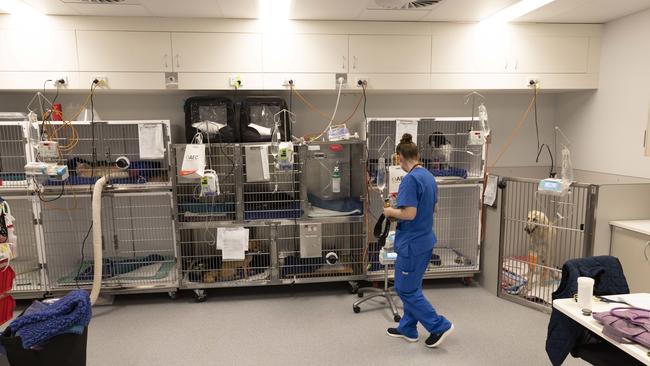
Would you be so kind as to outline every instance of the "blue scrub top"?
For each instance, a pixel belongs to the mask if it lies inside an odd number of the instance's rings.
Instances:
[[[432,252],[433,248],[437,241],[433,228],[434,211],[437,200],[437,196],[438,190],[436,181],[434,177],[428,170],[421,167],[416,167],[404,177],[399,187],[397,198],[397,208],[410,207],[416,207],[417,211],[416,216],[412,221],[399,220],[397,226],[395,240],[395,249],[399,256],[408,257]]]

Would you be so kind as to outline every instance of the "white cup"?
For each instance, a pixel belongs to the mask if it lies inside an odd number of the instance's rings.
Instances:
[[[580,277],[577,279],[578,287],[578,305],[580,309],[587,309],[592,310],[592,302],[594,282],[593,278],[585,277]]]

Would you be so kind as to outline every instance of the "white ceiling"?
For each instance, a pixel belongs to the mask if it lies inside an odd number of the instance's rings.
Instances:
[[[424,10],[379,10],[373,0],[292,0],[291,19],[356,20],[418,21],[478,21],[519,0],[444,0],[434,7]],[[48,14],[67,15],[129,16],[194,17],[237,18],[256,18],[258,11],[257,0],[127,0],[122,4],[87,4],[88,0],[21,0]],[[557,0],[517,20],[519,21],[536,22],[581,23],[604,23],[645,9],[650,8],[650,0]]]

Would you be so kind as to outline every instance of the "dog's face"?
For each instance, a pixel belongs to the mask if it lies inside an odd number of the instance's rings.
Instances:
[[[533,210],[528,212],[527,218],[527,222],[523,230],[530,235],[540,226],[549,226],[549,221],[547,217],[542,211]]]

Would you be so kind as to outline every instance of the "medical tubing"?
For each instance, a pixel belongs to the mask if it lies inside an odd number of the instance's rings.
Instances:
[[[91,305],[94,305],[98,299],[101,288],[102,280],[103,259],[102,246],[102,236],[101,207],[102,193],[108,179],[106,176],[102,176],[94,185],[92,197],[92,212],[93,240],[94,268],[92,288],[90,296]]]

